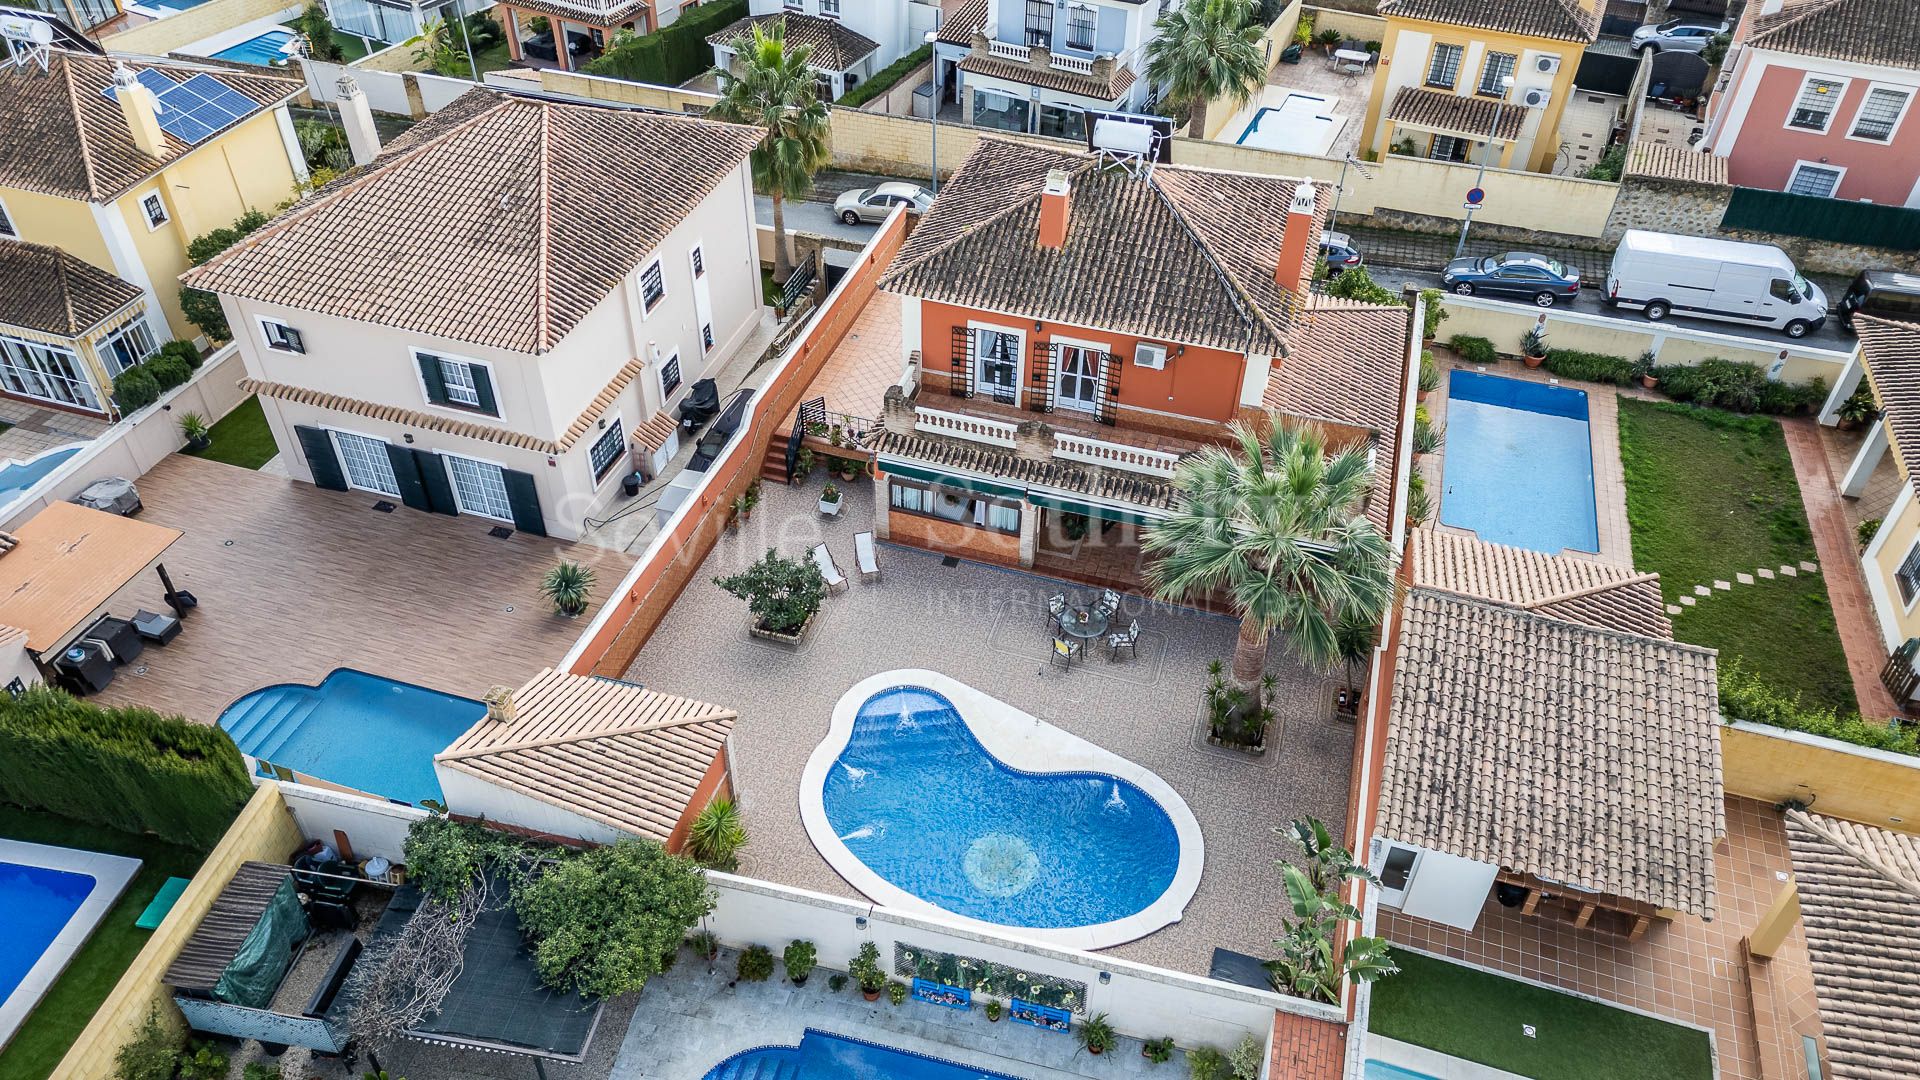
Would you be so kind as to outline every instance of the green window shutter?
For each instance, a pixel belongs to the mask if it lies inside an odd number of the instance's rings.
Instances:
[[[505,485],[515,525],[518,530],[542,536],[547,535],[534,477],[530,474],[511,470],[502,470]]]
[[[419,467],[411,450],[407,446],[388,443],[386,448],[403,504],[410,508],[418,510],[430,510],[430,505]]]
[[[325,430],[313,427],[295,426],[294,430],[308,462],[315,486],[327,489],[344,491],[348,489],[344,473],[330,438]]]
[[[447,405],[448,400],[441,362],[437,356],[422,353],[417,355],[419,366],[429,403],[437,405]]]
[[[468,366],[479,403],[479,410],[493,416],[499,416],[500,414],[489,371],[485,366],[477,363]]]
[[[455,515],[459,513],[458,507],[446,465],[439,455],[431,451],[416,448],[411,450],[425,494],[428,509],[436,513]]]

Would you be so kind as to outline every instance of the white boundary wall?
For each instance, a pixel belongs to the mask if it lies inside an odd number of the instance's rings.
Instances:
[[[333,843],[336,830],[346,836],[356,859],[363,860],[376,856],[383,857],[394,863],[405,863],[403,847],[407,832],[413,823],[430,816],[430,812],[418,807],[406,806],[353,794],[325,790],[302,784],[280,781],[279,786],[282,799],[304,836]],[[256,784],[265,782],[256,777]]]

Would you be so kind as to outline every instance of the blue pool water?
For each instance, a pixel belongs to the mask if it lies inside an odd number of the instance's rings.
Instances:
[[[988,754],[947,699],[923,687],[905,686],[882,691],[861,704],[847,746],[835,763],[824,786],[823,806],[833,831],[866,866],[889,882],[948,912],[1003,925],[1052,929],[1099,924],[1137,914],[1168,890],[1178,865],[1179,843],[1171,819],[1158,803],[1130,782],[1100,773],[1027,773],[1009,767]]]
[[[1398,1066],[1371,1059],[1364,1062],[1362,1080],[1436,1080],[1436,1078]]]
[[[4,912],[4,932],[0,932],[0,1002],[5,1002],[33,968],[95,887],[95,879],[86,874],[0,862],[0,912]]]
[[[137,6],[172,12],[183,11],[207,2],[207,0],[138,0]]]
[[[283,47],[295,39],[296,34],[285,30],[274,30],[263,34],[213,54],[212,58],[262,66],[272,66],[288,59]]]
[[[726,1059],[707,1073],[704,1080],[1010,1080],[1014,1078],[908,1052],[883,1047],[811,1029],[806,1030],[798,1047],[771,1047],[748,1051]]]
[[[345,668],[333,671],[317,688],[292,683],[264,687],[237,700],[218,720],[242,752],[266,762],[353,789],[409,803],[442,798],[431,759],[486,714],[484,703]]]
[[[82,447],[77,445],[53,450],[39,456],[28,462],[12,461],[0,467],[0,507],[4,507],[21,493],[31,488],[55,469],[79,452]]]
[[[1569,388],[1454,369],[1449,382],[1440,519],[1443,524],[1474,531],[1480,539],[1555,554],[1565,549],[1598,552],[1597,523],[1586,393]]]

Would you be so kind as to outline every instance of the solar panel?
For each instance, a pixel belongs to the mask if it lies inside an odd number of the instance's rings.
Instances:
[[[195,74],[184,83],[177,83],[158,71],[148,69],[137,72],[136,79],[153,93],[160,107],[157,118],[162,130],[190,144],[196,144],[244,118],[259,107],[254,102],[211,75]],[[114,87],[110,86],[102,91],[110,99],[114,98]]]

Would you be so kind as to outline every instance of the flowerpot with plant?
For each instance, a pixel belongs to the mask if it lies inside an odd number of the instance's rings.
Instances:
[[[831,993],[839,993],[846,985],[848,981],[847,976],[841,973],[835,973],[829,976],[828,983],[828,988]]]
[[[1003,1017],[1003,1007],[1000,1001],[996,999],[988,999],[984,1007],[984,1012],[989,1022],[997,1022]]]
[[[719,946],[717,937],[709,931],[703,930],[691,934],[687,939],[688,944],[698,956],[710,963],[718,956]]]
[[[896,1006],[902,1005],[909,995],[909,988],[905,983],[898,981],[890,981],[885,988],[889,1001]]]
[[[1315,35],[1315,42],[1322,46],[1324,52],[1330,56],[1343,39],[1341,32],[1335,29],[1319,30]]]
[[[783,951],[782,961],[788,977],[794,986],[804,986],[816,962],[816,950],[812,942],[803,940],[793,940]]]
[[[570,618],[583,614],[589,605],[596,578],[592,570],[578,563],[562,561],[550,569],[541,581],[541,592],[552,602],[557,613]]]
[[[1841,403],[1837,413],[1840,427],[1845,430],[1852,430],[1870,423],[1879,410],[1870,388],[1864,384]]]
[[[1105,1012],[1090,1017],[1083,1022],[1078,1033],[1081,1044],[1090,1054],[1098,1055],[1112,1048],[1116,1041],[1116,1035]]]
[[[1170,1036],[1142,1041],[1142,1055],[1155,1064],[1167,1063],[1171,1058],[1174,1047],[1174,1039]]]
[[[823,490],[818,505],[818,510],[823,516],[832,517],[838,517],[842,507],[842,495],[839,489],[831,483],[827,483]]]
[[[773,958],[769,948],[756,944],[750,946],[740,954],[737,963],[736,976],[738,981],[751,982],[764,982],[773,974]]]
[[[811,475],[815,462],[815,454],[810,448],[802,447],[798,452],[796,460],[797,479],[803,479]]]
[[[1436,338],[1439,325],[1451,316],[1444,306],[1445,293],[1439,287],[1420,290],[1419,297],[1422,304],[1423,328],[1423,344],[1430,345]]]
[[[770,547],[765,556],[736,574],[714,579],[716,586],[747,602],[752,619],[749,630],[756,636],[797,644],[819,609],[827,587],[818,566],[810,560],[785,559]]]
[[[186,441],[186,449],[196,453],[205,450],[210,444],[210,429],[204,418],[196,412],[187,412],[180,417],[178,424],[181,432]]]
[[[852,482],[859,476],[862,466],[861,462],[857,459],[848,457],[837,459],[839,474],[843,482]]]
[[[1430,352],[1424,352],[1419,371],[1417,386],[1417,401],[1424,402],[1430,394],[1438,390],[1441,384],[1441,375],[1437,363]]]
[[[1653,350],[1645,350],[1633,362],[1629,370],[1629,375],[1645,389],[1652,389],[1658,385],[1660,379],[1654,374],[1656,359]]]
[[[1543,327],[1537,324],[1525,333],[1519,343],[1524,363],[1531,368],[1539,368],[1544,362],[1548,354],[1547,336]]]
[[[858,984],[864,998],[869,1002],[876,1001],[887,985],[886,975],[879,965],[879,950],[873,942],[863,942],[859,948],[855,957],[849,961],[847,972]]]

